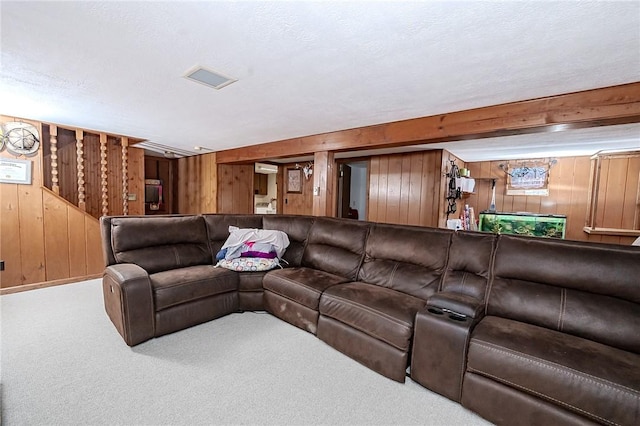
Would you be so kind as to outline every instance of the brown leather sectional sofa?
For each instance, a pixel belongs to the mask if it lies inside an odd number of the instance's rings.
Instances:
[[[498,424],[585,424],[640,425],[640,248],[444,230],[319,217],[268,215],[210,215],[150,217],[102,217],[101,225],[106,266],[103,283],[106,312],[129,346],[234,312],[264,310],[308,332],[375,371],[403,383],[409,364],[411,379]],[[284,256],[287,267],[266,272],[236,272],[214,267],[215,256],[228,236],[228,226],[286,231],[291,243]]]

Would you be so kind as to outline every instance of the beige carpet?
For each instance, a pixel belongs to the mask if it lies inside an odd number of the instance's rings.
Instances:
[[[265,313],[234,314],[130,348],[126,346],[108,319],[103,309],[100,280],[1,296],[1,343],[2,425],[129,425],[270,424],[293,425],[329,424],[432,425],[485,425],[485,421],[460,406],[410,381],[400,384],[383,377],[336,351],[313,336]]]

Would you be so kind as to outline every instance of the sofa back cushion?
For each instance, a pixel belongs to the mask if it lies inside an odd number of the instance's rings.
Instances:
[[[318,217],[311,226],[306,247],[303,254],[301,265],[307,267],[331,273],[355,281],[364,253],[364,247],[370,223],[352,220]]]
[[[288,236],[290,243],[282,258],[288,263],[280,265],[285,266],[300,266],[309,231],[314,220],[313,217],[306,216],[284,215],[265,215],[263,218],[263,229],[284,231]]]
[[[110,219],[110,242],[114,258],[117,263],[131,263],[136,264],[146,270],[149,274],[183,267],[213,263],[208,244],[205,224],[203,218],[199,216],[179,216],[177,217],[114,217]]]
[[[508,318],[568,333],[640,354],[640,334],[637,326],[640,322],[640,248],[636,247],[569,241],[562,241],[501,235],[498,241],[494,264],[494,272],[487,303],[487,314]]]
[[[206,227],[212,254],[214,259],[229,236],[229,226],[235,226],[239,228],[262,229],[262,215],[245,215],[223,214],[205,214],[203,216],[206,223]]]
[[[358,280],[396,290],[425,300],[438,290],[443,272],[445,268],[448,248],[452,232],[444,229],[430,228],[385,224],[372,224],[366,245],[364,261],[358,275]]]
[[[473,297],[480,302],[484,302],[488,286],[491,264],[498,235],[492,234],[457,231],[452,236],[445,276],[443,280],[442,291],[457,293]]]

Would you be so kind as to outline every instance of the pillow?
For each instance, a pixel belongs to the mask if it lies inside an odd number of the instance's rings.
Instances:
[[[267,258],[257,258],[242,257],[228,260],[220,260],[216,265],[216,267],[221,267],[235,271],[241,272],[250,271],[265,271],[273,269],[280,266],[278,258],[269,259]]]

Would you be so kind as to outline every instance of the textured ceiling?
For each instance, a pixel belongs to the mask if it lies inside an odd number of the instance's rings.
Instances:
[[[626,83],[640,80],[640,2],[550,2],[546,1],[500,2],[221,2],[0,2],[2,63],[0,113],[141,138],[154,143],[194,153],[194,145],[211,151],[460,110]],[[218,91],[181,77],[195,65],[202,65],[239,80]],[[614,126],[598,136],[614,147],[616,138],[640,137],[640,127],[630,127],[617,136]],[[482,142],[494,152],[509,138]],[[517,143],[523,147],[538,143],[540,136],[534,135]],[[468,161],[476,160],[470,148],[462,158]]]

